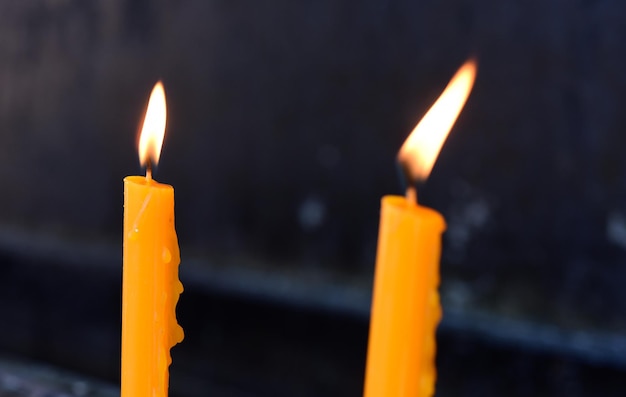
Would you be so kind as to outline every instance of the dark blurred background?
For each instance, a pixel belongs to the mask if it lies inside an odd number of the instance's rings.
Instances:
[[[616,0],[505,0],[269,1],[215,0],[26,0],[0,2],[0,360],[0,395],[115,395],[119,376],[121,280],[122,178],[139,172],[135,141],[149,92],[156,79],[164,80],[169,110],[167,135],[156,178],[176,188],[177,229],[182,252],[181,277],[186,288],[178,306],[178,317],[187,334],[184,343],[173,349],[171,396],[359,396],[362,392],[380,197],[402,191],[394,162],[397,149],[461,64],[471,55],[479,59],[479,72],[473,92],[420,195],[421,202],[442,212],[449,223],[444,239],[441,292],[445,315],[438,334],[438,396],[623,396],[626,391],[626,169],[626,115],[620,107],[626,102],[626,5]]]

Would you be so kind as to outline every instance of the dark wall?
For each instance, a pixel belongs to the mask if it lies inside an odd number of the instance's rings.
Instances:
[[[375,2],[323,1],[114,1],[32,0],[0,3],[0,224],[6,229],[66,239],[76,243],[102,241],[120,244],[123,176],[140,172],[135,149],[136,134],[151,86],[160,76],[165,82],[169,108],[168,132],[156,178],[176,186],[178,232],[184,254],[245,269],[244,262],[267,267],[274,276],[313,271],[342,277],[339,285],[356,283],[367,292],[372,276],[380,196],[401,191],[393,159],[399,146],[463,61],[472,54],[480,61],[475,89],[420,196],[422,202],[443,212],[448,222],[443,261],[443,297],[446,307],[483,311],[575,328],[624,329],[626,262],[626,161],[622,153],[624,145],[626,78],[623,73],[626,7],[617,1],[559,1],[436,0]]]

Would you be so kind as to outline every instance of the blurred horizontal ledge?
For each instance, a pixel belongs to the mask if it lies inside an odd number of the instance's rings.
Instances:
[[[62,371],[56,367],[18,360],[8,357],[0,357],[0,396],[31,397],[80,397],[84,396],[97,397],[115,397],[120,395],[118,387],[67,371]]]
[[[218,265],[210,261],[198,259],[187,259],[183,256],[180,278],[187,289],[208,290],[259,300],[352,316],[366,320],[369,315],[371,293],[362,280],[355,281],[333,275],[321,268],[294,268],[280,272],[268,267],[247,264],[242,261],[232,265]],[[444,333],[455,334],[482,339],[490,343],[527,351],[543,352],[569,356],[592,364],[607,365],[619,368],[626,368],[626,336],[613,332],[570,330],[547,324],[542,324],[524,320],[507,318],[478,310],[444,307],[444,318],[438,331]],[[54,262],[69,266],[99,268],[107,272],[118,271],[121,275],[121,243],[83,241],[77,242],[44,233],[36,233],[9,227],[0,227],[0,253],[39,263]]]

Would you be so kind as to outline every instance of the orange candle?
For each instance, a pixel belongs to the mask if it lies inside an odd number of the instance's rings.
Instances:
[[[441,236],[445,228],[445,221],[437,211],[418,205],[414,183],[426,179],[447,136],[465,103],[473,85],[477,65],[472,61],[468,61],[459,69],[442,94],[409,136],[397,156],[411,187],[407,191],[407,196],[386,196],[382,199],[377,258],[372,302],[364,397],[429,397],[434,394],[436,377],[435,358],[435,332],[442,313],[438,295],[439,277],[439,263],[441,251]]]
[[[178,278],[178,268],[180,261],[179,250],[174,224],[174,191],[172,186],[159,183],[152,179],[150,163],[157,164],[165,131],[166,117],[165,92],[160,82],[155,85],[150,98],[139,142],[140,162],[147,167],[147,177],[131,176],[124,178],[124,227],[123,272],[122,335],[121,397],[166,397],[168,393],[168,368],[171,362],[170,348],[183,340],[183,330],[176,322],[175,307],[183,288]]]

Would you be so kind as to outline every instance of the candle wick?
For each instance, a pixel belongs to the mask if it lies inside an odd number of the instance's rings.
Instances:
[[[151,182],[152,180],[152,167],[151,160],[149,159],[147,160],[146,169],[146,178],[147,182]]]
[[[417,191],[415,187],[416,186],[409,186],[406,190],[406,198],[409,202],[417,204]]]

